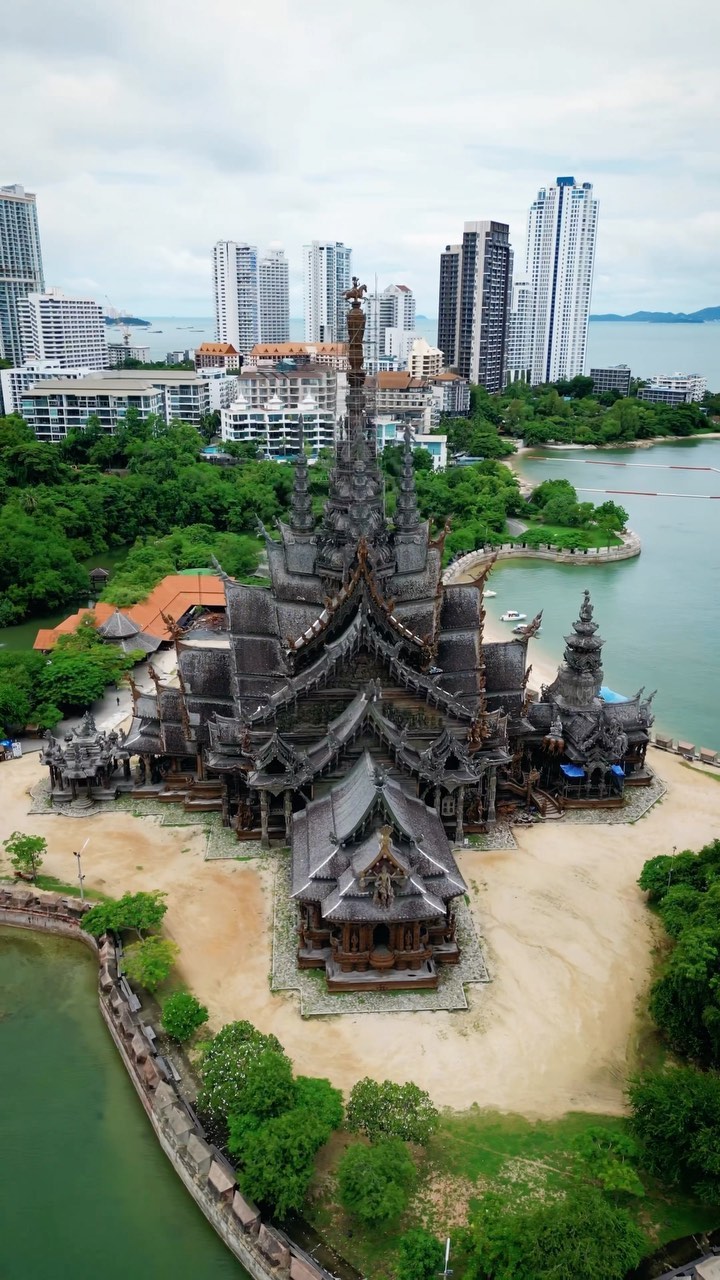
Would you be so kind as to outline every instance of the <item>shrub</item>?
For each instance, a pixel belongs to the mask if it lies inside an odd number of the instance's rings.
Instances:
[[[387,1222],[398,1217],[405,1210],[416,1176],[415,1166],[404,1143],[399,1138],[391,1138],[373,1145],[356,1144],[348,1147],[338,1166],[338,1181],[340,1201],[345,1209],[367,1225]]]
[[[643,1164],[651,1172],[671,1185],[686,1184],[703,1200],[716,1201],[720,1195],[720,1077],[714,1072],[703,1072],[689,1066],[671,1068],[662,1072],[649,1072],[632,1080],[628,1092],[632,1112],[630,1120],[631,1129],[641,1147]]]
[[[187,1042],[199,1027],[208,1021],[208,1010],[195,996],[188,992],[179,991],[170,995],[163,1004],[161,1021],[164,1030],[169,1037],[179,1043]]]
[[[379,1083],[366,1076],[353,1087],[347,1109],[347,1127],[352,1131],[364,1133],[371,1141],[381,1138],[397,1138],[425,1145],[437,1127],[439,1115],[428,1094],[413,1083],[397,1084],[388,1080]]]
[[[179,953],[179,946],[170,940],[154,935],[131,945],[123,953],[123,967],[128,977],[142,986],[149,992],[154,992],[161,983],[166,980]]]

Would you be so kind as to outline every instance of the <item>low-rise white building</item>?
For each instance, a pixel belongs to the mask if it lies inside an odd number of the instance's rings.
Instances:
[[[654,403],[664,403],[672,405],[702,401],[707,391],[707,379],[697,374],[674,373],[666,375],[655,375],[646,380],[646,385],[638,390],[638,399]]]
[[[113,369],[122,367],[127,360],[134,360],[144,364],[150,362],[150,347],[145,345],[127,345],[123,343],[108,343],[108,366]]]
[[[439,423],[439,411],[431,383],[427,380],[416,378],[406,371],[396,372],[381,372],[368,379],[369,402],[372,414],[410,424],[415,430],[430,431]]]
[[[94,375],[77,380],[67,377],[57,377],[38,384],[24,392],[21,399],[20,412],[40,442],[60,442],[71,430],[84,428],[90,417],[96,416],[105,432],[113,434],[130,409],[136,410],[142,420],[152,415],[163,415],[163,396],[161,390],[148,381],[132,384],[109,375]]]
[[[413,447],[427,449],[432,458],[434,470],[446,469],[447,461],[447,436],[443,434],[412,431],[412,438]],[[404,445],[406,424],[395,419],[383,416],[375,420],[378,451],[382,451],[387,445]]]
[[[13,413],[20,414],[22,396],[28,389],[45,380],[60,377],[76,380],[90,375],[91,371],[88,367],[66,368],[58,361],[42,360],[44,361],[30,361],[21,366],[0,370],[0,412],[8,415]]]
[[[413,377],[427,379],[435,377],[440,373],[443,367],[443,355],[440,349],[436,347],[431,347],[427,340],[421,337],[416,337],[413,341],[407,361],[407,369]]]
[[[309,448],[315,453],[324,448],[333,449],[335,433],[335,414],[321,407],[308,391],[299,402],[288,406],[275,391],[263,405],[254,404],[241,392],[237,399],[221,413],[221,437],[224,442],[251,442],[272,458],[283,458],[298,454],[302,449]]]
[[[462,417],[468,415],[470,408],[470,387],[468,381],[455,372],[443,371],[430,379],[433,395],[437,405],[440,418],[447,417]]]
[[[327,366],[338,372],[348,372],[347,342],[283,342],[281,343],[256,343],[243,362],[244,369],[269,368],[281,363],[291,362],[297,366],[309,365]]]
[[[235,370],[239,369],[241,362],[239,353],[231,343],[225,342],[204,342],[196,349],[194,355],[194,361],[196,369],[216,368],[223,370]]]

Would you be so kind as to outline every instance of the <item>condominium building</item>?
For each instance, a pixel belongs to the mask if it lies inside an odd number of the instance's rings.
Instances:
[[[93,370],[108,368],[108,349],[102,308],[94,300],[67,296],[57,289],[51,289],[44,292],[30,292],[19,303],[19,310],[24,360],[54,360],[67,367],[85,366]]]
[[[381,292],[366,296],[365,302],[366,322],[364,340],[364,361],[366,370],[370,373],[376,373],[387,357],[395,357],[399,365],[404,365],[415,337],[416,303],[411,289],[405,285],[390,284]]]
[[[513,281],[512,292],[512,303],[508,321],[507,364],[507,384],[518,381],[529,382],[531,378],[532,346],[533,293],[530,281],[526,279]]]
[[[76,381],[64,375],[38,384],[23,393],[21,401],[21,413],[39,441],[54,443],[64,438],[71,430],[82,429],[92,416],[97,417],[103,430],[113,435],[130,409],[135,410],[143,421],[151,415],[162,415],[163,397],[161,390],[152,384],[145,374],[145,381],[131,384],[112,375],[94,375]]]
[[[345,376],[326,366],[308,365],[293,366],[280,364],[270,368],[244,368],[238,381],[238,393],[245,398],[250,408],[264,408],[273,397],[277,396],[287,408],[295,410],[306,396],[311,395],[319,411],[332,413],[334,419],[344,413]]]
[[[0,370],[0,414],[20,414],[23,394],[31,388],[48,379],[59,378],[76,380],[88,376],[91,372],[88,367],[66,368],[59,360],[28,361],[20,366]]]
[[[289,405],[275,391],[263,406],[253,405],[242,392],[221,414],[221,437],[224,442],[233,441],[251,442],[272,458],[282,458],[298,454],[307,447],[316,453],[322,448],[333,449],[335,437],[335,413],[321,408],[310,392],[306,391],[302,398]]]
[[[289,268],[283,249],[270,249],[265,257],[260,258],[258,270],[259,292],[259,341],[263,343],[281,343],[289,341]]]
[[[594,198],[592,183],[577,184],[573,176],[557,177],[555,184],[540,190],[531,207],[528,225],[527,256],[527,274],[533,293],[531,380],[534,385],[582,375],[584,371],[598,220],[598,201]]]
[[[20,366],[24,359],[21,327],[20,304],[30,292],[43,292],[44,283],[35,194],[26,191],[20,184],[0,186],[0,359],[12,361],[14,366]]]
[[[241,361],[239,353],[231,343],[225,342],[204,342],[196,349],[194,355],[194,361],[196,369],[217,368],[228,370],[239,369]]]
[[[707,391],[707,379],[697,374],[674,373],[666,375],[654,375],[647,380],[645,385],[638,390],[638,399],[648,402],[675,405],[702,401]]]
[[[470,390],[469,383],[459,375],[450,371],[443,371],[430,378],[430,381],[440,417],[462,417],[468,414],[470,407]]]
[[[347,341],[346,302],[343,295],[351,286],[351,249],[340,242],[326,242],[314,241],[304,247],[304,298],[305,342],[340,342]]]
[[[213,253],[213,268],[216,328],[216,338],[218,342],[229,343],[243,356],[260,339],[259,316],[259,283],[257,246],[231,241],[217,241]]]
[[[374,417],[391,419],[404,424],[410,424],[415,430],[429,432],[439,422],[439,412],[431,383],[424,379],[414,377],[408,372],[380,372],[368,378],[368,391]]]
[[[593,393],[598,394],[609,391],[617,391],[622,397],[629,394],[631,378],[631,371],[629,366],[621,364],[616,366],[591,368],[590,375],[593,381]]]
[[[435,377],[441,372],[443,365],[443,354],[439,348],[431,346],[423,337],[414,339],[407,361],[408,372],[415,378],[428,379]]]
[[[280,363],[290,363],[298,366],[311,364],[327,366],[339,372],[347,372],[348,362],[347,343],[285,342],[287,343],[257,343],[243,362],[244,368],[274,367]]]
[[[107,347],[108,355],[108,367],[113,368],[121,368],[127,360],[133,360],[145,364],[150,362],[150,346],[120,343],[108,343]]]
[[[440,279],[438,309],[438,335],[437,346],[442,351],[445,367],[450,368],[457,363],[457,333],[460,287],[460,272],[462,249],[460,244],[446,245],[440,261]]]
[[[457,370],[461,376],[494,392],[504,388],[507,360],[507,333],[512,277],[513,256],[509,240],[509,225],[487,220],[465,223],[462,246],[447,246],[441,257],[441,272],[439,306],[438,345],[447,366]]]

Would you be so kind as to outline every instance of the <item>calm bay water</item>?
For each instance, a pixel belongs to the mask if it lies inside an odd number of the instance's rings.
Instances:
[[[76,942],[0,928],[0,1096],[3,1100],[2,1153],[0,1160],[0,1275],[11,1280],[65,1280],[100,1275],[106,1280],[125,1280],[130,1274],[172,1277],[176,1280],[247,1280],[247,1275],[212,1230],[180,1182],[160,1148],[97,1009],[95,960]]]
[[[609,495],[628,510],[630,527],[638,532],[644,545],[640,558],[608,565],[567,566],[528,560],[499,564],[491,578],[498,597],[487,604],[494,617],[512,607],[532,615],[544,608],[542,636],[533,642],[539,655],[557,665],[563,650],[563,638],[577,614],[584,587],[591,591],[601,635],[605,638],[604,662],[606,685],[628,696],[644,684],[648,692],[657,687],[655,727],[696,744],[720,749],[720,674],[718,668],[718,636],[720,632],[720,502],[691,495],[720,495],[720,440],[695,440],[630,450],[546,450],[520,455],[519,472],[534,485],[548,478],[566,477],[578,489],[580,500],[605,501],[605,490],[633,490],[681,493],[681,497],[654,497],[625,494]],[[701,468],[705,470],[676,470],[671,468]]]

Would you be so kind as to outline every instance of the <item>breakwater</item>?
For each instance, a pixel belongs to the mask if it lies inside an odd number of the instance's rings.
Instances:
[[[622,546],[568,550],[560,549],[548,544],[535,548],[518,541],[495,546],[488,544],[457,558],[445,570],[443,579],[446,584],[456,582],[462,577],[475,572],[479,573],[496,560],[525,559],[534,559],[562,564],[598,565],[631,559],[641,554],[641,540],[635,532],[627,531],[622,537]]]
[[[98,942],[82,929],[82,917],[88,905],[56,893],[44,893],[28,887],[1,887],[0,892],[0,924],[78,940],[93,952],[98,962],[98,995],[101,1015],[162,1149],[189,1193],[229,1250],[255,1280],[281,1275],[296,1280],[329,1280],[329,1275],[281,1231],[262,1221],[259,1211],[239,1192],[234,1170],[206,1138],[202,1127],[181,1090],[172,1067],[159,1050],[152,1027],[145,1022],[137,997],[119,972],[118,954],[111,938]]]

